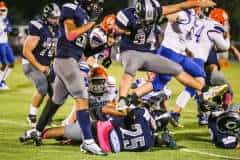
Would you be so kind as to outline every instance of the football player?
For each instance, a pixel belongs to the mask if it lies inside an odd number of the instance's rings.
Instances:
[[[204,18],[200,19],[196,19],[194,26],[192,30],[191,37],[187,44],[187,49],[191,52],[195,62],[199,65],[197,66],[203,70],[204,70],[204,64],[207,60],[208,57],[210,53],[214,48],[215,47],[219,49],[220,50],[225,51],[229,49],[230,45],[230,40],[229,33],[224,30],[224,26],[227,21],[228,21],[228,16],[227,14],[224,10],[216,8],[210,12],[209,19]],[[176,101],[176,106],[174,110],[175,115],[179,115],[181,111],[186,105],[190,98],[194,96],[195,95],[195,91],[194,90],[190,88],[186,88],[178,97]],[[202,125],[207,123],[207,119],[205,115],[201,114],[199,116],[199,124],[203,124]],[[215,85],[220,85],[225,84],[227,83],[215,83]]]
[[[109,116],[101,114],[102,113],[102,109],[104,109],[104,106],[112,106],[113,110],[115,107],[117,95],[116,80],[112,77],[107,75],[106,71],[101,67],[94,67],[94,68],[90,70],[89,76],[87,80],[88,89],[89,95],[89,107],[90,113],[92,120],[102,120],[100,121],[108,120]],[[70,124],[75,122],[76,120],[76,114],[75,112],[76,110],[74,106],[71,113],[68,117],[64,122],[64,124]],[[81,70],[86,73],[87,72],[86,68],[87,68],[86,64],[83,66],[82,64],[80,67]]]
[[[41,18],[34,20],[30,21],[28,30],[29,34],[26,39],[23,48],[23,54],[22,63],[23,71],[27,78],[31,80],[36,88],[36,92],[33,95],[30,106],[29,111],[28,118],[27,118],[31,126],[35,126],[37,121],[37,112],[44,98],[49,92],[48,92],[51,85],[48,79],[48,75],[50,71],[50,66],[53,60],[55,53],[57,42],[60,35],[59,24],[60,13],[60,9],[56,3],[50,3],[43,7],[41,15]]]
[[[153,0],[138,0],[136,4],[135,8],[130,8],[124,9],[118,12],[117,16],[117,20],[118,32],[123,33],[122,38],[120,43],[121,57],[121,61],[123,65],[125,70],[120,83],[120,95],[118,109],[123,111],[129,105],[129,101],[126,98],[128,90],[134,77],[137,70],[152,71],[152,72],[173,75],[177,78],[176,79],[183,83],[199,90],[203,90],[205,88],[203,84],[198,82],[188,74],[184,72],[182,67],[174,62],[164,57],[152,54],[152,51],[150,50],[151,44],[149,44],[147,40],[152,30],[152,25],[156,23],[162,15],[167,15],[179,11],[183,9],[187,9],[193,7],[207,7],[216,5],[211,1],[205,1],[185,2],[175,5],[165,6],[161,6],[157,1]],[[210,95],[205,94],[204,98],[207,99],[211,97],[218,92],[216,89],[212,89],[213,93]],[[148,86],[145,92],[151,91],[153,86]],[[137,99],[135,98],[142,95],[133,94],[131,99]]]
[[[10,74],[14,66],[14,62],[15,60],[13,51],[8,42],[8,33],[12,31],[12,28],[10,23],[7,17],[8,11],[8,9],[4,1],[1,1],[0,4],[0,62],[2,65],[0,69],[0,90],[4,90],[9,89],[5,82],[7,78]]]

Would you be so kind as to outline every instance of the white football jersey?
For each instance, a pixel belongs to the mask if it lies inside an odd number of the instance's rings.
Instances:
[[[89,37],[90,45],[92,48],[96,48],[103,45],[107,43],[107,36],[105,32],[99,27],[97,27],[93,29],[90,33]]]
[[[0,18],[0,43],[8,43],[8,31],[7,33],[6,29],[8,25],[8,22],[6,18]]]
[[[229,49],[230,45],[230,38],[224,39],[223,32],[224,34],[224,29],[222,25],[215,21],[208,19],[198,19],[196,22],[192,31],[191,40],[187,42],[187,47],[193,54],[194,58],[198,58],[203,60],[205,62],[207,59],[211,50],[215,47],[220,50],[223,51],[225,51]]]
[[[189,33],[191,33],[191,29],[192,29],[196,18],[196,14],[195,14],[194,10],[184,10],[186,11],[181,11],[177,13],[177,17],[178,17],[176,22],[168,22],[164,33],[164,37],[161,45],[167,48],[171,49],[177,53],[184,54],[185,56],[186,42],[186,41],[189,37]]]

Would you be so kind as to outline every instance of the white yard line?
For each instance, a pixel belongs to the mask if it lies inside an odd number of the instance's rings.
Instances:
[[[240,160],[240,156],[239,158],[235,157],[226,156],[222,155],[215,154],[206,152],[193,150],[184,148],[182,149],[179,150],[181,151],[191,153],[197,153],[195,154],[205,155],[213,157],[225,159],[232,160]]]
[[[14,125],[22,127],[26,127],[30,125],[27,125],[27,123],[23,121],[20,122],[11,120],[4,119],[0,119],[0,124],[3,124]]]

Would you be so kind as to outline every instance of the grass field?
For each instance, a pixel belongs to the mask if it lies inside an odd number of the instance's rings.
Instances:
[[[210,141],[209,135],[206,127],[202,127],[198,126],[196,116],[196,108],[192,100],[182,114],[182,124],[186,127],[177,129],[170,128],[172,131],[179,147],[177,150],[172,150],[164,148],[156,148],[150,151],[141,153],[137,152],[124,152],[117,154],[111,154],[106,157],[100,157],[81,153],[79,149],[79,145],[66,145],[64,146],[59,144],[53,140],[44,141],[44,145],[37,147],[31,144],[23,145],[19,143],[18,138],[23,132],[29,128],[26,122],[26,117],[28,110],[30,99],[34,89],[30,81],[25,78],[22,72],[20,63],[18,63],[8,81],[9,86],[11,90],[2,92],[0,90],[0,160],[96,160],[165,160],[203,160],[232,159],[240,159],[240,151],[219,149],[214,146]],[[232,64],[224,71],[227,77],[233,86],[235,93],[235,103],[240,102],[240,80],[239,76],[240,72],[240,64]],[[72,100],[68,100],[66,104],[60,109],[54,119],[56,123],[60,123],[65,117],[70,110],[72,105]],[[181,91],[182,86],[175,81],[170,83],[170,88],[173,92],[173,95],[168,105],[173,106],[177,94]],[[119,80],[122,71],[119,65],[115,64],[107,71]]]

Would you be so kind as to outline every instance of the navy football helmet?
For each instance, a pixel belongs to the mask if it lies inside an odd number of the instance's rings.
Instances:
[[[55,3],[50,3],[46,5],[45,5],[42,10],[41,16],[43,21],[49,25],[57,28],[58,24],[59,26],[59,21],[61,14],[61,12],[59,6]]]
[[[222,113],[218,118],[217,116],[217,127],[218,131],[224,134],[228,134],[235,135],[239,136],[240,134],[240,114],[238,112],[228,111],[230,112],[226,112]]]
[[[60,17],[61,13],[59,6],[55,3],[50,3],[43,7],[42,14],[42,18],[46,20],[48,18]]]
[[[145,23],[146,24],[152,24],[158,21],[162,14],[162,9],[160,3],[156,0],[137,0],[135,6],[136,11],[136,15],[140,18],[141,22]]]

